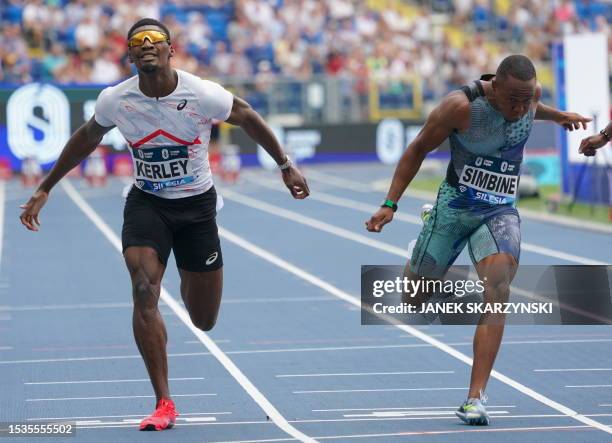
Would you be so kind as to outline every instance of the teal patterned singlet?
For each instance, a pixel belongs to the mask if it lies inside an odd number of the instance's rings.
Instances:
[[[506,121],[500,112],[493,108],[486,98],[481,83],[477,81],[463,89],[471,103],[471,112],[470,127],[464,132],[455,131],[450,135],[451,157],[447,173],[446,181],[458,191],[459,195],[451,206],[460,207],[466,205],[502,205],[514,203],[518,192],[518,182],[524,147],[532,129],[535,112],[533,108],[517,121]]]

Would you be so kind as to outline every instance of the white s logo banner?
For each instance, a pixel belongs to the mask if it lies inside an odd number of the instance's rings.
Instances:
[[[7,103],[7,139],[9,148],[18,159],[34,157],[41,163],[49,163],[57,159],[70,135],[70,111],[68,99],[62,91],[53,85],[34,83],[19,88],[13,92]]]

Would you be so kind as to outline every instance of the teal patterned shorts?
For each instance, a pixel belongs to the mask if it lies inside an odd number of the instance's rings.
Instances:
[[[410,271],[419,276],[436,279],[442,278],[461,252],[467,243],[472,261],[475,265],[490,254],[505,253],[512,255],[518,263],[520,255],[520,218],[516,209],[511,205],[493,205],[468,201],[453,187],[444,181],[441,186],[434,206],[420,233],[410,261]]]

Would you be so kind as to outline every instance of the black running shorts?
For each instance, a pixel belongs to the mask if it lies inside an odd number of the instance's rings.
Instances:
[[[217,195],[214,187],[202,194],[176,199],[165,199],[143,191],[133,186],[127,197],[124,212],[124,222],[122,232],[122,243],[123,251],[132,246],[147,246],[155,249],[161,262],[166,266],[170,252],[172,249],[179,269],[195,272],[213,271],[222,267],[222,257],[216,221],[216,205]]]

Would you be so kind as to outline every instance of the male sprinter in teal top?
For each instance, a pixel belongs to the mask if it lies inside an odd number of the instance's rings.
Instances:
[[[365,224],[369,232],[380,232],[384,225],[392,221],[399,199],[418,171],[426,155],[449,137],[451,156],[446,178],[439,190],[437,200],[420,234],[406,270],[406,276],[411,279],[442,279],[467,243],[472,260],[485,287],[485,302],[504,301],[508,298],[510,285],[518,266],[520,251],[520,218],[514,206],[524,147],[530,133],[534,119],[554,121],[569,130],[585,128],[590,119],[574,113],[562,112],[539,103],[540,93],[533,64],[526,56],[512,55],[503,60],[495,75],[488,75],[459,91],[452,92],[432,111],[420,133],[405,151],[397,166],[385,203]],[[484,406],[484,393],[503,334],[505,318],[503,314],[482,314],[474,339],[474,357],[468,398],[456,413],[464,422],[474,425],[488,425],[489,417]],[[413,299],[405,298],[408,303],[419,304],[432,294],[418,294]]]

